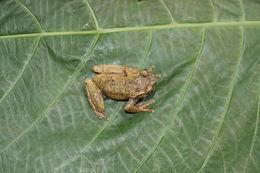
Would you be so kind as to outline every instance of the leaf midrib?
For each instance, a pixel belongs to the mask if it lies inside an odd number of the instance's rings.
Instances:
[[[93,30],[81,31],[57,31],[34,33],[15,34],[13,35],[0,35],[0,39],[18,38],[27,37],[37,37],[42,36],[40,37],[48,36],[79,35],[101,34],[120,32],[139,31],[159,30],[174,29],[181,28],[185,29],[194,28],[201,28],[222,27],[242,27],[240,26],[248,27],[257,26],[255,27],[260,27],[260,21],[231,21],[229,22],[220,22],[200,23],[183,23],[169,24],[159,25],[139,26],[122,27],[108,28],[102,28]]]

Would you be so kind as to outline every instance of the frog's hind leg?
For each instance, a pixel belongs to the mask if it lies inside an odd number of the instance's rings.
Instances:
[[[135,68],[126,66],[122,66],[114,64],[100,64],[102,65],[97,65],[93,67],[93,71],[100,74],[103,73],[112,74],[116,74],[124,76],[127,76],[133,74],[139,74],[139,70]]]
[[[88,100],[93,110],[96,114],[99,117],[108,120],[108,118],[103,114],[104,110],[105,110],[103,97],[101,91],[92,80],[88,79],[86,79],[85,82],[85,90],[87,94]]]
[[[97,73],[101,73],[116,74],[124,74],[124,71],[125,67],[123,66],[112,64],[100,64],[102,65],[97,65],[93,66],[93,71]]]
[[[140,105],[142,104],[137,104],[137,103],[139,99],[130,99],[126,106],[125,107],[125,111],[128,112],[132,113],[139,112],[155,112],[152,110],[148,109],[148,105],[149,106],[153,104],[155,104],[155,101],[151,101],[150,103],[144,104]]]

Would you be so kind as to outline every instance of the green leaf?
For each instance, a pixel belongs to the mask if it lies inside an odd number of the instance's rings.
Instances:
[[[18,172],[23,173],[41,173],[140,172],[174,172],[179,173],[202,172],[253,173],[260,172],[260,130],[259,126],[260,96],[260,0],[143,0],[139,2],[135,0],[53,0],[0,0],[0,173]],[[156,91],[149,99],[158,101],[152,107],[156,112],[130,114],[123,112],[125,103],[105,98],[106,113],[110,121],[100,120],[89,106],[83,86],[84,79],[93,77],[92,66],[105,63],[133,66],[141,69],[156,65],[155,73],[161,74]]]

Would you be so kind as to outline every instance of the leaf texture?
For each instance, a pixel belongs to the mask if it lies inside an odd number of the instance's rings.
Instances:
[[[260,132],[259,128],[260,96],[260,2],[256,0],[203,0],[199,1],[189,0],[141,0],[113,0],[109,1],[97,0],[0,0],[0,155],[0,173],[43,173],[52,172],[56,173],[123,172],[174,172],[179,173],[234,172],[251,173],[260,172]],[[83,87],[84,78],[93,78],[92,66],[98,64],[115,64],[131,66],[141,69],[156,65],[155,73],[162,75],[157,84],[157,91],[149,98],[158,101],[152,107],[156,112],[131,114],[125,113],[123,109],[126,102],[120,102],[105,98],[106,115],[111,119],[107,121],[98,119],[89,106]]]

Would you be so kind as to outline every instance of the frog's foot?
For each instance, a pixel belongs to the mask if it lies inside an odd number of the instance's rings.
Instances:
[[[152,110],[148,109],[148,105],[149,106],[156,103],[155,101],[151,101],[151,102],[146,104],[140,105],[139,104],[139,109],[144,112],[154,112],[154,110]]]
[[[153,71],[155,67],[154,65],[148,68],[149,69],[142,70],[140,71],[141,75],[143,75],[145,77],[151,76],[155,78],[159,78],[162,76],[159,74],[151,74],[152,70]]]
[[[132,113],[139,112],[154,112],[154,110],[152,110],[148,109],[148,105],[149,106],[156,103],[155,101],[151,101],[150,103],[139,105],[141,104],[136,105],[136,104],[138,100],[139,99],[130,99],[128,103],[125,107],[125,111],[128,112]]]
[[[152,72],[155,68],[154,64],[153,66],[152,66],[145,70],[149,73]]]

